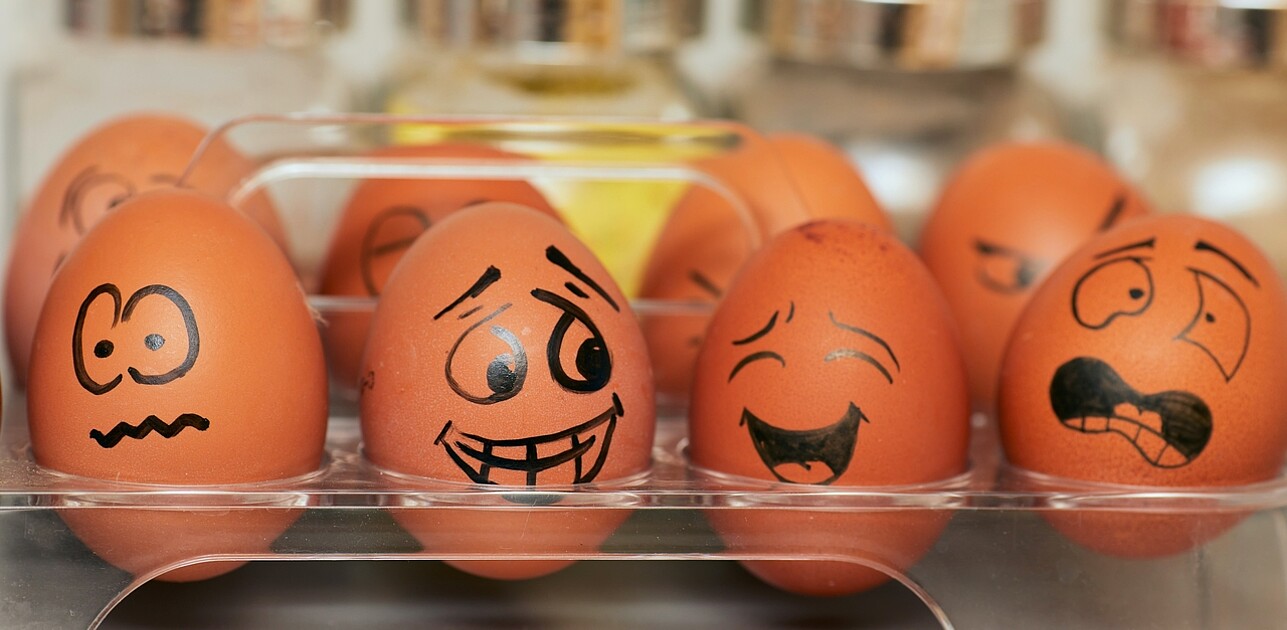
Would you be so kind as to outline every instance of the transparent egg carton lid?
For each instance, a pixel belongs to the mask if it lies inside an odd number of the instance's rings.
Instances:
[[[1287,618],[1287,475],[1255,485],[1210,489],[1145,488],[1068,482],[1011,468],[1005,463],[992,420],[973,417],[969,470],[939,482],[897,487],[822,487],[749,480],[698,469],[686,459],[685,401],[681,393],[661,392],[651,468],[632,478],[572,486],[525,488],[469,485],[411,477],[382,469],[363,458],[353,388],[337,383],[333,388],[326,452],[319,470],[293,479],[237,486],[161,486],[74,477],[39,467],[31,456],[24,394],[8,389],[0,440],[0,627],[95,627],[133,588],[176,569],[219,572],[218,563],[275,560],[439,560],[473,566],[626,560],[786,562],[799,567],[838,565],[898,581],[919,597],[944,627],[1003,628],[1018,618],[1040,619],[1050,627],[1130,627],[1199,628],[1281,626]],[[274,149],[257,156],[261,168],[228,197],[233,206],[268,190],[289,231],[292,259],[320,316],[370,312],[375,299],[317,294],[318,267],[351,188],[363,180],[411,178],[530,181],[550,198],[572,230],[588,242],[631,296],[645,254],[676,198],[691,186],[705,187],[735,207],[751,244],[803,216],[802,207],[763,211],[780,180],[733,187],[693,164],[715,155],[773,159],[756,134],[733,123],[463,119],[299,115],[239,119],[214,132],[235,142],[246,136]],[[468,142],[501,149],[513,157],[477,160],[371,156],[389,144]],[[639,318],[703,317],[711,306],[633,299]],[[407,514],[439,528],[427,543],[403,529]],[[580,523],[612,522],[613,535],[589,544]],[[751,525],[720,536],[708,523],[723,519]],[[123,571],[89,548],[113,554]],[[908,532],[935,531],[928,539]]]

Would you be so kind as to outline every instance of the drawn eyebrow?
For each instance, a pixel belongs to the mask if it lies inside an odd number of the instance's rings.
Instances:
[[[1114,201],[1107,214],[1097,229],[1097,232],[1103,232],[1110,228],[1116,223],[1125,207],[1127,199],[1125,192],[1119,192]]]
[[[744,367],[757,360],[766,359],[771,359],[776,361],[785,368],[786,364],[785,359],[778,353],[771,351],[759,351],[746,356],[738,362],[732,370],[728,378],[729,383]]]
[[[774,327],[780,312],[775,310],[767,324],[757,331],[744,338],[732,341],[732,345],[736,346],[745,345],[755,341],[767,335]]]
[[[794,303],[792,300],[789,304],[789,311],[787,316],[785,320],[786,323],[790,323],[794,317],[795,309]]]
[[[462,313],[458,316],[458,320],[462,320],[476,313],[485,307],[483,305],[479,305],[466,311]]]
[[[1139,248],[1153,248],[1155,244],[1155,238],[1150,238],[1145,240],[1133,243],[1107,250],[1095,255],[1093,259],[1100,259],[1134,249]]]
[[[546,258],[552,263],[562,268],[587,285],[605,300],[615,311],[620,312],[620,309],[616,302],[609,296],[603,288],[570,261],[562,251],[551,245],[546,250]]]
[[[569,291],[578,297],[585,299],[588,299],[589,296],[582,289],[576,285],[570,282],[565,282],[564,285]]]
[[[1213,253],[1223,258],[1232,265],[1257,288],[1259,288],[1259,282],[1251,275],[1247,269],[1230,255],[1206,241],[1199,240],[1193,248],[1197,251],[1205,251]]]
[[[861,360],[869,364],[879,371],[890,384],[894,384],[892,376],[884,366],[880,364],[878,360],[868,354],[855,349],[845,348],[841,348],[829,352],[824,359],[825,362],[830,362],[842,358],[852,358]]]
[[[1001,245],[990,243],[981,239],[976,239],[974,243],[974,247],[977,252],[982,254],[989,255],[1001,254],[1027,258],[1027,254],[1016,249]]]
[[[687,277],[695,284],[713,297],[717,298],[721,297],[722,292],[718,286],[710,279],[697,270],[690,270]]]
[[[482,294],[489,286],[501,279],[501,274],[500,270],[493,266],[489,266],[473,285],[446,307],[432,318],[436,321],[469,298],[475,298]]]
[[[858,334],[872,340],[882,347],[889,355],[896,369],[901,372],[901,367],[900,363],[892,349],[887,342],[880,337],[871,332],[861,328],[840,322],[836,318],[833,312],[829,311],[828,313],[832,324],[841,329]]]

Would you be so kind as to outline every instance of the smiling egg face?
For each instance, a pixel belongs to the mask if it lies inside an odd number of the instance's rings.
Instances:
[[[1087,239],[1151,210],[1138,193],[1095,155],[1074,146],[1054,143],[1001,144],[978,152],[963,164],[946,187],[922,233],[920,249],[924,261],[938,281],[959,324],[975,405],[988,412],[993,410],[1001,358],[1011,328],[1037,286],[1061,260]]]
[[[960,474],[965,468],[969,409],[964,370],[951,318],[929,274],[911,252],[882,230],[856,222],[833,220],[807,224],[779,235],[747,263],[714,315],[699,357],[690,415],[690,457],[701,468],[747,478],[815,486],[882,486],[931,482]],[[945,524],[948,515],[894,511],[884,514],[816,514],[805,511],[748,513],[716,509],[706,514],[732,551],[754,555],[847,555],[892,567],[907,567],[928,550]],[[877,571],[837,562],[747,561],[755,575],[786,590],[817,595],[852,593],[878,584],[888,578]]]

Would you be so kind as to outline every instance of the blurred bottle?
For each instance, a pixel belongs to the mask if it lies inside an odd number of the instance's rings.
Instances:
[[[912,243],[950,170],[972,150],[1001,139],[1035,139],[1062,135],[1055,102],[1027,76],[1020,62],[1044,34],[1045,0],[759,0],[747,15],[746,26],[761,37],[769,58],[764,74],[734,98],[733,114],[761,131],[800,130],[827,138],[842,147],[860,167],[878,199],[888,209],[901,237]]]
[[[1101,99],[1105,153],[1163,210],[1191,212],[1229,222],[1260,243],[1282,274],[1287,272],[1287,5],[1279,0],[1242,0],[1236,3],[1211,0],[1123,0],[1112,4],[1108,15],[1113,49],[1105,69],[1106,83]]]
[[[349,0],[64,0],[61,26],[66,36],[49,43],[49,54],[17,72],[11,96],[9,125],[11,190],[23,197],[38,184],[48,166],[77,138],[106,120],[131,112],[144,111],[180,114],[211,126],[246,114],[303,111],[343,111],[350,108],[354,96],[343,76],[325,59],[322,48],[330,35],[346,27]]]
[[[405,0],[403,18],[413,40],[386,95],[386,111],[407,114],[508,114],[637,117],[682,119],[694,117],[702,110],[695,95],[675,69],[674,54],[681,43],[699,31],[705,2],[694,0]]]
[[[685,120],[701,116],[706,110],[676,66],[676,52],[682,44],[699,34],[703,24],[705,0],[405,0],[403,17],[413,39],[384,95],[384,110],[390,113],[426,115],[565,116],[583,120],[595,117]],[[571,229],[594,250],[629,295],[638,285],[644,257],[667,215],[686,187],[676,182],[630,181],[592,181],[545,178],[532,181],[564,218]],[[645,143],[632,148],[614,147],[610,156],[594,145],[550,141],[501,146],[506,150],[556,161],[652,159],[655,145]],[[404,125],[395,130],[395,143],[444,142],[443,127]],[[457,130],[468,135],[472,129],[466,126]]]

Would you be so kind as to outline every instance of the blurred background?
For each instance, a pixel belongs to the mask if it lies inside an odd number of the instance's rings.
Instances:
[[[247,113],[356,111],[435,115],[509,114],[740,120],[761,131],[803,130],[834,142],[859,166],[906,241],[914,244],[920,225],[953,167],[973,150],[1003,139],[1065,138],[1102,154],[1161,208],[1222,218],[1261,242],[1282,268],[1287,267],[1283,213],[1287,203],[1287,5],[1277,1],[1155,0],[477,0],[0,0],[0,196],[5,212],[0,242],[6,250],[20,207],[58,156],[86,131],[119,114],[142,110],[180,113],[212,126]],[[455,611],[454,627],[489,627],[502,619],[478,613],[497,600],[526,608],[534,625],[592,627],[633,617],[637,626],[727,627],[726,610],[740,610],[737,624],[798,627],[937,627],[917,599],[897,584],[798,614],[800,602],[755,582],[728,563],[643,563],[613,568],[590,562],[531,586],[484,583],[433,567],[394,563],[288,563],[252,567],[204,584],[147,586],[114,613],[107,627],[408,627],[432,611]],[[426,593],[434,582],[453,586]]]

